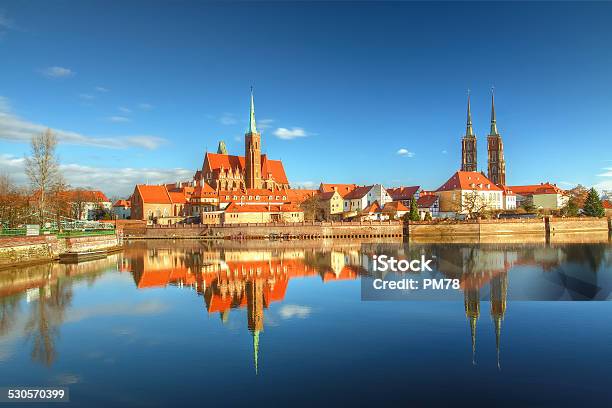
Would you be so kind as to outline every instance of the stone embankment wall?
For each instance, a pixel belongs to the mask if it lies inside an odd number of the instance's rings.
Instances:
[[[243,237],[256,239],[276,235],[290,236],[303,239],[316,239],[387,238],[408,237],[415,239],[439,240],[441,242],[458,237],[479,239],[496,237],[521,236],[528,242],[528,236],[545,238],[561,233],[572,233],[612,231],[611,219],[599,218],[545,218],[534,219],[490,220],[458,221],[411,222],[407,224],[397,221],[347,222],[312,222],[277,224],[190,225],[153,226],[124,229],[125,236],[129,238],[160,239],[188,239],[229,238]]]
[[[387,238],[403,236],[403,224],[399,221],[373,221],[371,222],[345,222],[341,223],[319,222],[260,224],[235,224],[219,226],[193,225],[180,225],[147,227],[143,235],[130,233],[125,229],[125,236],[131,238],[166,239],[171,238],[225,238],[242,237],[258,239],[266,237],[272,234],[290,236],[306,239],[335,238],[339,239],[348,238]]]
[[[58,238],[53,235],[48,236],[20,237],[0,238],[0,268],[16,265],[48,261],[57,259],[61,253],[112,249],[118,247],[121,243],[118,235],[111,235],[89,236],[65,238]]]

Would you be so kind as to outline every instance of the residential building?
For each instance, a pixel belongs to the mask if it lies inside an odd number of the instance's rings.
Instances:
[[[197,217],[203,213],[217,210],[219,205],[219,197],[217,192],[211,186],[206,183],[201,183],[195,187],[193,192],[190,197],[189,204],[191,215]]]
[[[232,202],[241,205],[259,205],[263,206],[268,205],[275,205],[277,206],[285,204],[289,202],[289,190],[283,189],[279,190],[263,189],[247,189],[243,190],[222,190],[218,192],[218,208],[222,210],[226,209]]]
[[[503,209],[506,210],[515,210],[517,207],[517,197],[515,193],[507,186],[503,185],[498,185],[503,191]]]
[[[499,210],[503,209],[503,190],[481,173],[465,171],[458,171],[441,186],[435,193],[439,196],[440,216],[454,217],[458,215],[471,215],[489,210]]]
[[[130,219],[131,213],[131,204],[129,200],[120,199],[115,202],[112,207],[111,211],[113,218],[118,219]]]
[[[407,206],[401,201],[394,201],[390,202],[387,202],[383,207],[381,211],[382,213],[382,219],[401,219],[404,215],[410,211],[408,206]]]
[[[605,211],[605,215],[608,217],[612,217],[612,201],[608,200],[602,200],[602,204]]]
[[[321,183],[319,188],[319,192],[324,193],[335,191],[339,193],[342,198],[357,188],[357,184],[337,184]]]
[[[380,206],[377,201],[375,201],[359,212],[359,219],[363,221],[369,221],[382,220],[383,215],[382,210]]]
[[[516,199],[517,205],[525,206],[527,204],[531,204],[535,209],[548,210],[557,210],[563,208],[569,200],[569,196],[566,191],[561,189],[554,184],[547,182],[545,183],[531,185],[509,186],[508,188],[516,194]]]
[[[339,218],[343,212],[344,206],[344,200],[340,194],[336,189],[331,191],[319,193],[319,197],[323,211],[325,219],[335,219]]]
[[[440,208],[440,201],[439,196],[432,192],[422,192],[418,200],[417,199],[417,204],[419,215],[422,220],[425,219],[427,213],[429,213],[433,219],[439,216]]]
[[[347,216],[352,216],[361,211],[376,201],[383,206],[388,202],[393,201],[385,188],[380,184],[374,184],[376,185],[360,186],[344,196],[344,211]]]
[[[96,190],[75,189],[63,192],[60,193],[61,199],[65,202],[69,204],[70,208],[71,217],[80,220],[97,220],[102,218],[106,213],[111,214],[112,203],[103,192]]]
[[[131,214],[133,219],[146,220],[148,224],[174,224],[178,222],[182,222],[188,215],[187,205],[190,196],[188,190],[181,189],[169,191],[166,185],[137,185],[132,195],[131,201],[132,209]]]
[[[293,204],[273,205],[243,205],[232,202],[221,215],[221,222],[224,224],[247,223],[302,222],[304,221],[304,212],[297,206]]]
[[[409,207],[413,196],[417,201],[419,197],[419,192],[420,186],[407,186],[409,187],[401,186],[403,187],[391,188],[387,189],[387,191],[391,197],[392,201],[398,201],[404,204],[405,206]]]

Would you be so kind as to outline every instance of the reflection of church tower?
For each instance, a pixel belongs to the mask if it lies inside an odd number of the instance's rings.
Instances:
[[[247,132],[245,135],[245,182],[246,188],[254,188],[258,189],[262,188],[261,169],[261,136],[256,127],[254,108],[254,101],[253,92],[251,88],[251,100],[249,122],[249,127]]]
[[[477,141],[473,130],[471,114],[470,95],[468,90],[467,124],[465,136],[462,139],[462,156],[461,171],[469,171],[473,172],[477,171]]]
[[[505,185],[506,181],[506,175],[504,153],[502,138],[497,129],[494,99],[494,91],[492,91],[491,123],[490,132],[487,138],[488,154],[488,172],[487,176],[495,185]]]
[[[480,313],[480,298],[479,289],[466,289],[464,293],[465,309],[466,316],[470,325],[471,336],[472,346],[472,362],[475,366],[476,334],[476,326]]]
[[[248,323],[248,327],[253,336],[253,347],[255,371],[257,375],[258,369],[259,336],[261,331],[263,331],[264,311],[264,298],[263,289],[264,283],[262,279],[254,279],[246,283],[247,309]]]
[[[505,273],[495,277],[490,283],[491,291],[491,316],[493,320],[495,328],[497,359],[498,370],[500,367],[500,345],[501,327],[506,309],[507,287],[507,274]]]

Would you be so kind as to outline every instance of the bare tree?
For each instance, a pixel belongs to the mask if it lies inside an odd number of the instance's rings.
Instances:
[[[305,200],[300,204],[300,208],[304,211],[304,216],[305,220],[311,221],[315,221],[320,220],[324,218],[324,212],[322,203],[318,194],[310,197]]]
[[[37,196],[38,206],[38,213],[41,225],[44,223],[44,216],[47,209],[47,194],[52,191],[57,189],[62,182],[62,178],[59,169],[58,159],[56,155],[57,139],[56,135],[48,128],[46,131],[33,137],[31,141],[31,153],[30,157],[26,157],[26,173],[30,181],[32,188]]]
[[[469,219],[477,218],[483,215],[486,211],[490,209],[490,202],[479,194],[477,190],[473,190],[469,192],[464,192],[457,197],[453,202],[453,206],[455,211],[466,214]]]

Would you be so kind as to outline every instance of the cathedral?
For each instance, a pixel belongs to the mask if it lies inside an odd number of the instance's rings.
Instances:
[[[490,131],[487,137],[488,166],[487,171],[487,178],[495,184],[499,186],[505,186],[506,182],[506,172],[502,138],[497,129],[494,96],[494,91],[492,91],[491,100],[491,116]],[[461,171],[477,172],[477,141],[472,124],[470,96],[468,91],[467,114],[467,124],[466,133],[462,139],[462,148]]]
[[[268,159],[267,154],[261,154],[261,135],[257,130],[255,116],[253,93],[251,89],[251,96],[249,118],[249,126],[245,136],[245,151],[244,156],[229,155],[224,142],[220,142],[217,153],[206,153],[202,168],[195,173],[194,180],[197,185],[207,184],[217,191],[221,190],[274,189],[289,189],[289,183],[285,173],[284,167],[281,161]]]

